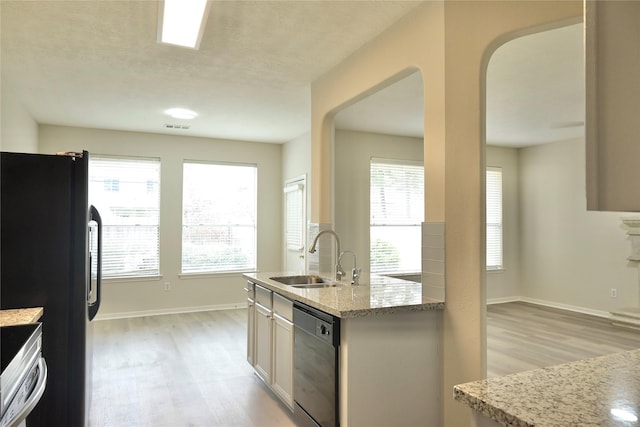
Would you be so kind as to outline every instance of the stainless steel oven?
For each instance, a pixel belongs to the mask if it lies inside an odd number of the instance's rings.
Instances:
[[[42,325],[38,323],[4,327],[0,328],[1,346],[2,372],[0,376],[0,427],[11,427],[24,426],[27,417],[37,404],[45,389],[47,376],[47,367],[41,352],[42,342]]]
[[[339,427],[339,360],[340,338],[340,320],[334,316],[298,302],[294,302],[293,312],[294,334],[294,418],[297,424],[302,427]]]

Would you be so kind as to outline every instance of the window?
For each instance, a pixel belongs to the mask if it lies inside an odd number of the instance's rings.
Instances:
[[[488,167],[486,171],[486,266],[487,270],[499,270],[503,268],[502,231],[502,168]]]
[[[257,168],[253,165],[212,164],[208,163],[185,162],[183,170],[182,257],[182,273],[209,273],[256,270]]]
[[[371,176],[370,189],[370,273],[397,273],[421,271],[421,226],[424,216],[424,168],[422,163],[381,159],[372,159],[370,172]]]
[[[304,207],[305,187],[304,180],[296,180],[286,184],[284,189],[285,197],[285,226],[287,250],[296,251],[300,251],[304,246]]]
[[[103,274],[104,278],[150,276],[159,275],[159,245],[160,163],[159,159],[140,158],[124,158],[91,156],[89,168],[89,201],[99,210],[103,223]],[[154,183],[150,192],[149,182]]]

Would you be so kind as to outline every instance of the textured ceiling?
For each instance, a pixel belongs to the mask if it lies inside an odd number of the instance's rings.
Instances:
[[[2,92],[9,88],[39,123],[270,142],[286,142],[310,129],[310,83],[332,68],[420,4],[414,1],[213,1],[199,51],[157,44],[157,1],[24,1],[0,0]],[[581,136],[584,111],[582,25],[573,26],[516,39],[499,48],[490,60],[487,81],[487,141],[492,144],[522,146]],[[419,74],[414,74],[338,114],[335,125],[340,128],[417,136],[422,135],[422,82]],[[169,119],[163,112],[170,107],[190,108],[200,114],[194,121]],[[190,124],[190,130],[166,129],[165,124]]]
[[[2,85],[12,90],[39,123],[154,132],[180,132],[188,135],[271,142],[287,142],[310,128],[310,82],[335,66],[420,3],[412,1],[213,1],[201,46],[197,51],[156,43],[158,2],[152,1],[21,1],[1,0]],[[166,131],[163,124],[181,122],[166,117],[162,112],[169,107],[185,107],[200,113],[188,131]]]
[[[585,98],[584,73],[583,25],[581,23],[515,39],[498,48],[491,58],[487,69],[487,143],[495,145],[503,145],[520,147],[580,137],[584,135]]]
[[[583,24],[576,24],[511,40],[497,49],[491,58],[487,70],[486,109],[486,140],[488,144],[504,146],[521,147],[581,137],[584,133],[584,85]],[[423,87],[420,74],[416,73],[341,111],[335,118],[336,128],[423,137]]]

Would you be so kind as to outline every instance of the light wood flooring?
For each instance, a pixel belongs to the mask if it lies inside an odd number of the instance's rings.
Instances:
[[[231,310],[98,321],[94,325],[94,383],[90,419],[90,427],[161,427],[204,426],[281,427],[294,426],[287,409],[271,394],[246,361],[246,309]]]
[[[520,302],[489,305],[487,309],[487,377],[493,377],[609,354],[622,351],[640,348],[640,332],[612,326],[607,319]]]
[[[199,426],[286,427],[294,425],[288,409],[278,401],[257,377],[246,361],[246,309],[99,321],[94,323],[94,383],[90,427],[162,427]],[[508,303],[487,306],[487,361],[489,377],[517,372],[640,347],[640,333],[613,327],[604,319],[522,303]]]

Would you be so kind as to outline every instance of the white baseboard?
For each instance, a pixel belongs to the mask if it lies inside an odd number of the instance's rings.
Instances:
[[[114,313],[98,314],[94,320],[98,321],[105,320],[128,318],[151,316],[171,314],[176,314],[197,312],[246,308],[246,303],[237,303],[235,304],[227,304],[203,306],[173,308],[148,310]]]
[[[161,315],[220,310],[239,309],[246,308],[246,303],[237,303],[235,304],[227,304],[203,306],[148,310],[116,313],[98,314],[94,320],[98,321],[105,320],[139,317]],[[509,297],[494,298],[486,300],[488,305],[522,301],[533,304],[596,316],[604,318],[609,318],[611,314],[605,311],[596,310],[570,305],[525,297],[515,296]]]
[[[555,302],[524,297],[507,297],[505,298],[499,298],[487,300],[487,304],[492,304],[521,301],[524,302],[543,306],[565,310],[585,314],[609,319],[610,313],[605,311],[597,310],[576,306]]]
[[[510,297],[505,297],[497,298],[487,299],[487,305],[504,303],[515,302],[521,301],[521,298],[517,296],[514,296]]]

